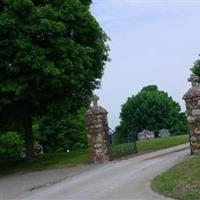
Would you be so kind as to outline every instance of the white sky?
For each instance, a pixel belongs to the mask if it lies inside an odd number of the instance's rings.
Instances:
[[[158,1],[104,0],[93,0],[93,4],[91,8],[93,14],[97,20],[111,39],[109,45],[111,49],[110,54],[111,62],[106,65],[104,76],[102,80],[102,85],[100,90],[96,92],[100,97],[100,105],[107,109],[109,113],[109,121],[110,127],[114,128],[119,122],[119,116],[122,104],[124,104],[129,96],[135,94],[145,86],[152,84],[156,84],[160,90],[166,91],[176,101],[180,104],[183,110],[185,110],[184,103],[182,97],[189,87],[187,80],[190,74],[190,69],[200,53],[200,1]]]

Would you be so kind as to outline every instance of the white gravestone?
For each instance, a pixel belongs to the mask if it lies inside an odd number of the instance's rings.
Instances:
[[[143,140],[154,139],[155,137],[155,136],[154,132],[148,130],[144,130],[136,135],[138,135],[138,140]]]
[[[169,137],[171,134],[168,129],[161,129],[159,132],[159,137]]]

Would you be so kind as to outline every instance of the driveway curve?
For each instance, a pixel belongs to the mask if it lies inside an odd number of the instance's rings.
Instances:
[[[153,192],[150,188],[150,181],[157,175],[178,163],[189,157],[189,144],[185,144],[179,146],[146,154],[139,156],[130,158],[125,160],[110,162],[103,165],[98,165],[82,171],[78,173],[74,173],[73,176],[65,178],[56,183],[30,191],[25,191],[15,197],[7,198],[10,199],[43,200],[51,199],[68,200],[98,200],[102,199],[109,200],[163,200],[168,199]]]

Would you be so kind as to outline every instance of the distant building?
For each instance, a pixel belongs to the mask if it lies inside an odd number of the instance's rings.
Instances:
[[[168,129],[161,129],[159,132],[159,137],[169,137],[171,134]]]
[[[155,137],[155,133],[151,131],[147,130],[143,130],[143,131],[137,134],[138,138],[138,140],[143,140],[154,139]]]

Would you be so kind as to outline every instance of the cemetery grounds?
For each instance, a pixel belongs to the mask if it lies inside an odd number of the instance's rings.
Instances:
[[[88,154],[87,149],[83,149],[83,150],[69,152],[55,153],[50,153],[42,155],[41,155],[37,157],[36,156],[37,162],[33,163],[28,163],[17,161],[13,161],[1,162],[0,169],[0,175],[10,174],[13,173],[37,171],[53,169],[67,168],[72,167],[79,165],[87,165],[88,163]],[[178,136],[172,136],[164,138],[157,138],[152,140],[148,140],[138,141],[137,144],[138,153],[137,154],[133,154],[133,156],[140,155],[145,153],[154,151],[164,149],[182,144],[187,143],[188,141],[188,135],[182,135]],[[114,146],[113,148],[118,148],[118,146]]]

